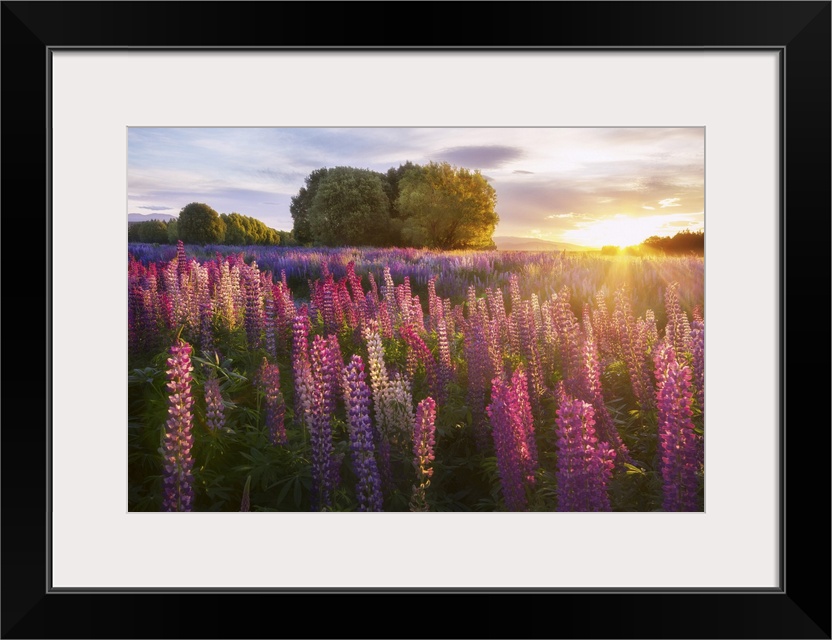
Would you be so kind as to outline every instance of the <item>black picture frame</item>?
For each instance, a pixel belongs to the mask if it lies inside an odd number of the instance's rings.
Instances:
[[[4,341],[2,459],[2,638],[199,637],[392,637],[830,638],[830,431],[827,411],[830,196],[830,2],[748,2],[321,3],[267,2],[2,2],[2,165]],[[647,50],[686,48],[701,50],[769,49],[779,51],[783,83],[781,102],[780,328],[781,532],[780,587],[772,590],[619,590],[543,591],[363,590],[292,592],[93,592],[57,593],[50,588],[48,552],[50,464],[48,442],[51,422],[50,327],[66,310],[52,309],[49,273],[51,202],[49,198],[50,51],[67,47],[105,50],[135,47],[200,49],[227,48],[462,48],[471,50],[544,48]],[[170,548],[172,567],[203,560],[187,557],[187,550]],[[754,250],[753,235],[738,252]],[[91,344],[90,357],[107,358]],[[794,313],[787,323],[787,299]],[[793,384],[787,403],[786,379]]]

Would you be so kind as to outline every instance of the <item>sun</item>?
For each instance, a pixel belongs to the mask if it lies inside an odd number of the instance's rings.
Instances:
[[[604,246],[617,246],[622,247],[636,245],[653,235],[658,235],[661,223],[649,217],[639,218],[619,214],[612,218],[596,222],[582,228],[570,230],[564,233],[564,240],[570,242],[593,248],[600,248]]]

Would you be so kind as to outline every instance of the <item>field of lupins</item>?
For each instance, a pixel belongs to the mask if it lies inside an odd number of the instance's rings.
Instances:
[[[184,247],[129,245],[128,282],[129,328],[128,414],[130,511],[702,511],[704,503],[704,265],[700,257],[636,258],[550,252],[436,252],[412,249],[305,249],[254,247]]]

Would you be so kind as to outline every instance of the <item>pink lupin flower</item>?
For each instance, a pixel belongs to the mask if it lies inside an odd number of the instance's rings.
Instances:
[[[192,469],[193,461],[191,454],[193,443],[192,425],[193,421],[192,407],[193,401],[191,389],[193,368],[191,362],[192,347],[180,339],[170,349],[170,356],[167,361],[168,415],[162,452],[164,457],[163,492],[163,511],[192,511],[194,497]]]
[[[410,506],[410,511],[429,511],[426,495],[426,491],[430,484],[430,479],[433,473],[432,463],[434,459],[436,404],[432,397],[427,397],[417,405],[413,437],[413,465],[417,475],[417,485],[413,485]]]

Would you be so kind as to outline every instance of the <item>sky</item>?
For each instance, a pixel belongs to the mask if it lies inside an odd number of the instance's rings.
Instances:
[[[704,128],[353,128],[130,128],[128,132],[128,213],[177,215],[188,202],[204,202],[220,213],[236,212],[259,219],[274,229],[291,231],[290,203],[311,171],[324,167],[348,166],[384,172],[408,161],[423,165],[433,160],[480,171],[496,190],[499,221],[494,236],[528,237],[594,247],[637,244],[651,235],[667,236],[683,230],[704,230]]]

